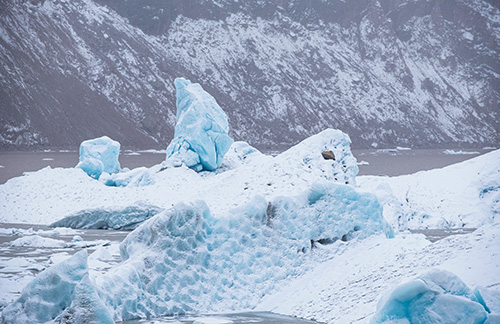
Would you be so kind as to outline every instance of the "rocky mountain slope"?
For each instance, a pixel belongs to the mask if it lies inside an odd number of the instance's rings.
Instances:
[[[84,139],[105,135],[121,142],[125,147],[146,148],[165,148],[172,137],[175,123],[175,98],[173,78],[182,76],[199,83],[214,96],[228,115],[233,137],[263,148],[275,148],[290,145],[327,127],[338,128],[350,134],[354,147],[385,146],[439,147],[446,146],[495,146],[500,142],[500,5],[494,1],[478,0],[416,1],[412,0],[310,1],[143,0],[0,0],[0,149],[17,149],[50,147],[75,148]]]

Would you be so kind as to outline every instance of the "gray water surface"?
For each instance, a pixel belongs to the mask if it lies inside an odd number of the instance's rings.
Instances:
[[[491,149],[462,150],[466,152],[478,152],[473,154],[445,154],[443,149],[418,149],[414,150],[352,150],[359,164],[359,175],[380,175],[395,176],[414,173],[420,171],[440,168],[472,158],[491,151]],[[9,179],[20,176],[25,172],[33,172],[48,166],[54,168],[58,167],[69,168],[77,165],[79,157],[78,152],[0,152],[0,184],[5,183]],[[130,152],[126,151],[121,153],[119,159],[121,167],[131,169],[142,166],[149,167],[161,163],[165,158],[165,152]],[[280,152],[263,152],[270,155],[275,155]]]
[[[280,324],[293,324],[318,323],[318,322],[302,319],[292,317],[269,312],[246,312],[244,313],[208,315],[191,315],[157,318],[149,320],[132,320],[120,322],[118,323],[129,324],[148,324],[171,323],[175,323],[190,324],[194,323],[199,324],[227,324],[232,323],[236,324],[251,323]]]

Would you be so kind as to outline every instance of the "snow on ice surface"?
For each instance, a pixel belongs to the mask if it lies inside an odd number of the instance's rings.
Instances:
[[[197,83],[193,83],[183,78],[176,78],[175,82],[177,102],[176,101],[177,108],[176,123],[174,138],[167,148],[167,162],[175,163],[183,163],[187,166],[197,171],[205,170],[212,171],[220,167],[224,156],[229,149],[233,141],[228,135],[229,128],[228,123],[227,116],[217,103],[213,97],[209,94]]]
[[[475,228],[500,220],[500,162],[500,150],[496,150],[466,161],[440,169],[419,172],[414,174],[395,177],[386,177],[364,176],[357,178],[357,182],[361,190],[376,194],[380,202],[384,207],[384,217],[395,229],[444,228]]]
[[[90,176],[95,179],[98,179],[103,172],[110,174],[117,173],[120,169],[120,165],[118,161],[118,158],[120,150],[120,144],[106,136],[81,142],[79,154],[80,154],[79,161],[77,168],[81,168],[83,170]]]
[[[450,272],[436,269],[427,272],[412,280],[398,286],[387,294],[381,299],[377,308],[377,312],[371,321],[372,324],[383,323],[404,323],[451,324],[460,323],[483,324],[487,318],[488,314],[485,308],[478,300],[475,295],[460,278]]]

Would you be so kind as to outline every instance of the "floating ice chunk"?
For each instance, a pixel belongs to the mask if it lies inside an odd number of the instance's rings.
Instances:
[[[449,149],[445,150],[444,149],[443,153],[449,155],[479,155],[480,153],[481,152],[473,151],[457,151]]]
[[[116,207],[89,209],[85,210],[69,215],[58,221],[50,225],[53,226],[88,229],[135,229],[139,224],[162,211],[164,209],[151,205],[140,202],[133,205],[125,207]]]
[[[114,324],[114,322],[111,314],[102,302],[98,295],[94,286],[90,280],[87,273],[80,282],[76,286],[73,293],[71,305],[62,312],[55,321],[55,322],[77,324]]]
[[[17,239],[9,243],[10,246],[25,247],[50,248],[63,248],[68,245],[63,241],[50,238],[43,237],[38,235],[31,235],[29,236],[25,236]]]
[[[72,296],[76,286],[88,272],[87,263],[87,251],[85,250],[76,253],[70,258],[45,270],[39,274],[24,288],[20,297],[14,302],[5,308],[2,313],[2,319],[5,324],[44,323],[53,320],[67,308],[72,303]]]
[[[205,91],[199,84],[193,83],[183,78],[178,78],[175,80],[177,103],[177,122],[175,130],[174,138],[167,148],[167,162],[174,164],[178,161],[197,171],[205,170],[212,171],[221,166],[223,157],[229,149],[233,141],[228,135],[228,125],[227,116],[217,103],[213,97]]]
[[[449,272],[435,269],[430,271],[415,279],[400,285],[394,289],[380,300],[377,308],[377,312],[372,319],[370,323],[426,323],[431,324],[436,323],[475,323],[479,324],[484,322],[487,318],[487,313],[485,309],[478,301],[476,297],[470,289],[455,275]]]
[[[110,174],[116,173],[121,169],[118,160],[120,149],[120,144],[106,136],[94,139],[83,141],[80,146],[80,154],[78,167],[85,171],[88,175],[96,179],[98,179],[102,172],[106,172]]]

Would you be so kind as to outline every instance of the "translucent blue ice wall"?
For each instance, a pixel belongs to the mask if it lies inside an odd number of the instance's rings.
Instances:
[[[275,289],[283,279],[302,273],[315,263],[307,262],[311,257],[311,250],[323,244],[381,233],[389,237],[394,235],[382,216],[382,209],[374,195],[358,193],[352,186],[329,183],[315,186],[300,196],[279,198],[269,203],[260,195],[244,206],[233,210],[223,218],[214,218],[203,201],[186,204],[181,203],[149,219],[128,235],[120,245],[120,252],[123,262],[96,280],[100,296],[109,310],[113,309],[116,321],[127,319],[150,317],[187,312],[211,312],[253,308],[262,297]]]
[[[177,102],[177,122],[175,130],[174,138],[167,148],[167,160],[182,162],[187,166],[197,171],[207,170],[212,171],[218,168],[222,163],[223,157],[229,149],[234,140],[228,136],[228,121],[227,116],[213,97],[202,88],[199,84],[193,83],[183,78],[177,78],[175,82]]]
[[[79,160],[80,161],[76,167],[81,169],[94,179],[98,179],[104,171],[109,174],[117,173],[120,169],[120,165],[118,160],[120,151],[120,143],[111,139],[106,136],[102,136],[102,137],[94,139],[83,141],[80,146],[79,155],[80,153]]]
[[[434,269],[412,280],[398,286],[381,298],[377,308],[377,312],[371,320],[370,324],[395,323],[440,324],[454,324],[458,323],[469,324],[484,324],[488,317],[488,313],[471,290],[465,284],[462,280],[452,273],[442,270]]]

